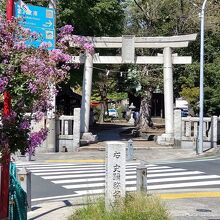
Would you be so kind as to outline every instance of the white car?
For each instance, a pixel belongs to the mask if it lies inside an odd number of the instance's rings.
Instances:
[[[116,109],[108,109],[108,113],[106,112],[105,111],[105,115],[109,115],[111,117],[117,118],[118,116],[118,111],[117,113]]]

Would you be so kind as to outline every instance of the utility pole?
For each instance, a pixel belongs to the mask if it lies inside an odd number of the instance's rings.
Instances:
[[[9,175],[10,155],[10,145],[9,147],[7,143],[6,144],[4,147],[3,155],[2,159],[3,159],[1,167],[1,187],[0,205],[0,220],[6,219],[8,215],[9,195]],[[5,93],[4,91],[4,103],[3,112],[4,116],[9,116],[10,114],[10,109],[11,101],[10,94],[7,90]],[[7,0],[6,13],[6,17],[9,22],[12,19],[13,15],[14,4],[14,0]]]
[[[47,119],[48,123],[49,131],[47,139],[47,150],[51,152],[57,151],[56,150],[56,121],[55,117],[56,105],[56,97],[54,93],[53,92],[55,85],[52,85],[51,83],[51,94],[50,94],[52,98],[52,109],[47,111]],[[49,3],[49,8],[53,8],[55,12],[55,16],[54,14],[55,20],[55,42],[56,40],[56,0],[50,0]]]
[[[199,105],[200,109],[199,116],[199,129],[198,146],[197,153],[199,154],[203,153],[203,124],[204,106],[204,33],[205,27],[204,22],[205,12],[205,8],[207,1],[208,0],[204,0],[201,11],[200,16],[201,22],[200,47],[200,96]]]

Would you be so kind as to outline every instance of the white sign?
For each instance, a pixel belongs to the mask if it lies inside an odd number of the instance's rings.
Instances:
[[[111,141],[112,142],[107,142],[106,161],[106,175],[105,196],[105,205],[107,210],[111,210],[112,207],[117,206],[117,203],[120,202],[123,197],[125,197],[125,191],[126,193],[125,184],[125,180],[126,158],[126,144],[121,142]]]

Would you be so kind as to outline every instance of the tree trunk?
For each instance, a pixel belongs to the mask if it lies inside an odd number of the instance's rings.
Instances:
[[[101,103],[101,108],[99,118],[99,123],[103,123],[104,121],[104,116],[105,110],[103,100]]]
[[[105,85],[101,91],[100,90],[101,102],[101,109],[99,119],[99,123],[103,123],[104,121],[105,111],[109,112],[108,111],[108,106],[107,91],[106,87]]]
[[[146,131],[150,128],[148,127],[153,127],[153,123],[151,117],[151,106],[152,92],[146,92],[144,97],[142,98],[140,108],[139,120],[137,124],[138,129],[141,131]]]

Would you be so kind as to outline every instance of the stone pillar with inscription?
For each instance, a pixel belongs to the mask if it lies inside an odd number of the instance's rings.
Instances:
[[[181,146],[182,134],[182,122],[181,111],[180,109],[176,109],[175,111],[174,109],[174,146],[178,148],[182,147]]]
[[[107,142],[106,159],[106,172],[105,193],[105,204],[106,210],[110,210],[109,211],[119,203],[120,203],[122,199],[123,197],[124,199],[126,190],[125,186],[126,164],[126,144],[121,142],[113,141],[109,141],[111,142]]]

